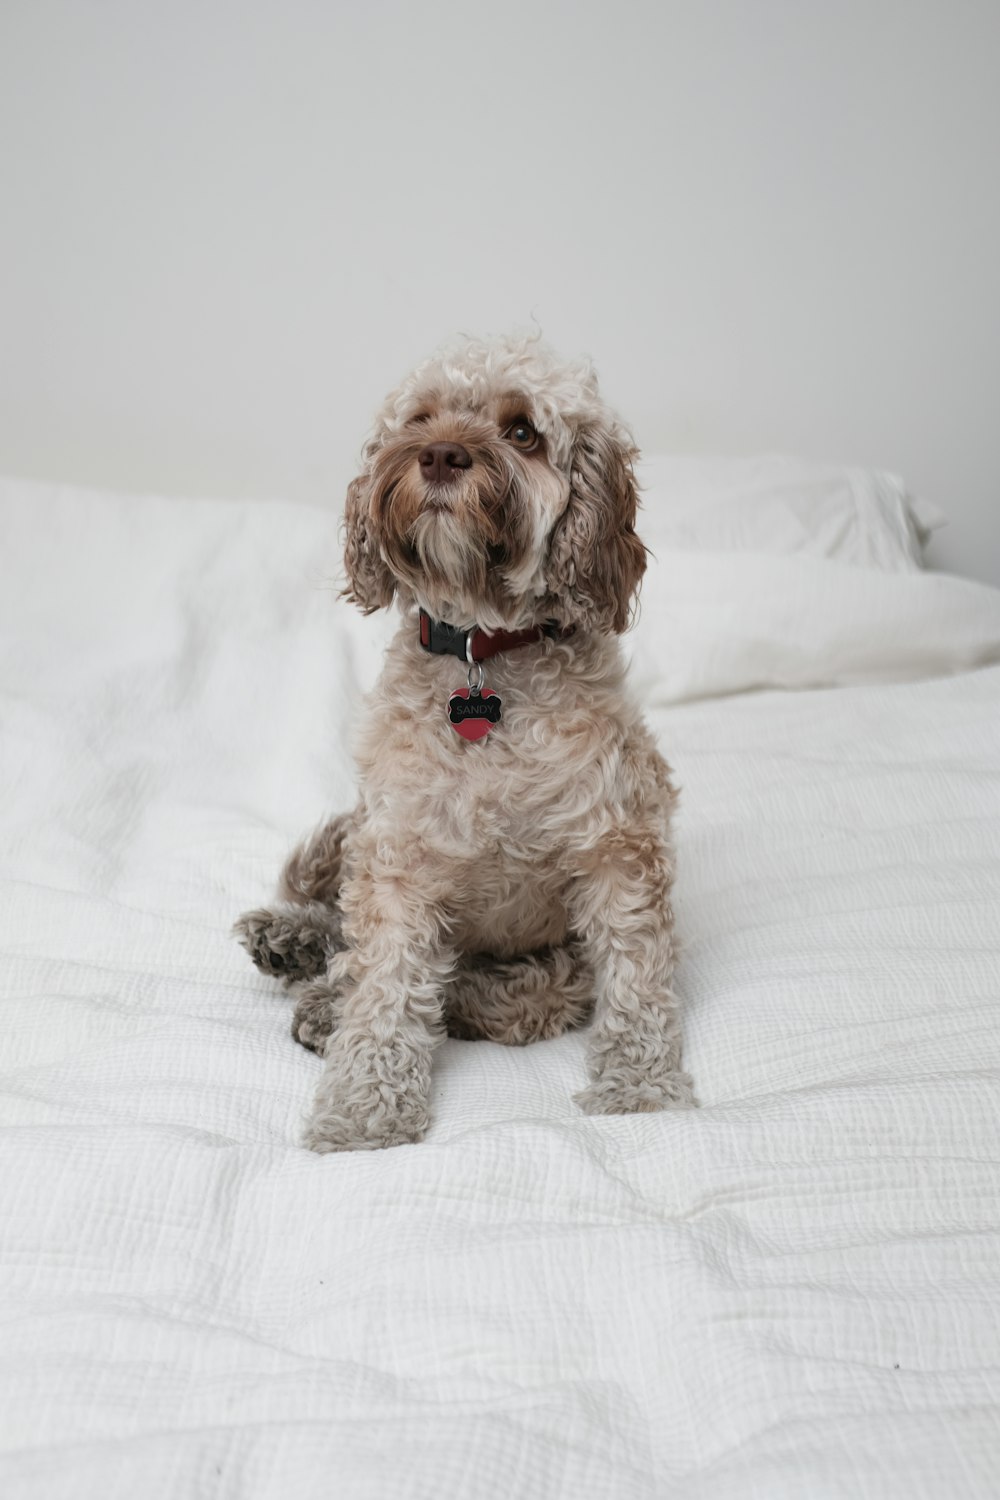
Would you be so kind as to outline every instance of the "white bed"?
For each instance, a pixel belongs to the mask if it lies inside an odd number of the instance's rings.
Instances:
[[[372,679],[386,627],[337,603],[334,519],[306,506],[144,500],[10,482],[0,486],[0,900],[2,904],[2,1215],[0,1219],[0,1492],[6,1500],[178,1500],[189,1496],[461,1500],[997,1496],[1000,1468],[1000,592],[918,569],[920,516],[893,495],[795,518],[764,474],[763,536],[699,499],[694,529],[675,530],[656,490],[647,527],[658,553],[630,649],[648,712],[684,791],[677,831],[687,1058],[703,1107],[691,1113],[594,1120],[574,1110],[585,1045],[578,1035],[520,1050],[449,1041],[437,1056],[432,1132],[418,1147],[317,1159],[296,1142],[319,1062],[289,1039],[289,998],[256,974],[227,931],[238,910],[265,898],[291,840],[351,796],[350,729],[360,691]],[[669,466],[648,471],[667,495],[684,477]]]

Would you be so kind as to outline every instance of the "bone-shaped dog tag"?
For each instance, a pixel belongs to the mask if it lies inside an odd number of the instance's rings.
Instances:
[[[452,726],[461,737],[470,741],[484,738],[501,719],[502,702],[497,694],[489,690],[474,692],[467,686],[452,693],[448,701],[448,715]]]

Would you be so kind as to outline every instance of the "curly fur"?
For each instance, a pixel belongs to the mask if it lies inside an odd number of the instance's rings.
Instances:
[[[403,619],[363,722],[359,746],[360,800],[356,809],[321,828],[287,861],[277,907],[242,916],[235,929],[259,969],[303,986],[293,1020],[294,1035],[326,1059],[305,1141],[317,1152],[378,1147],[419,1140],[429,1123],[432,1051],[446,1034],[521,1045],[593,1019],[588,1056],[590,1082],[577,1099],[592,1114],[646,1111],[692,1104],[691,1082],[682,1070],[670,892],[675,868],[668,824],[677,794],[628,688],[617,636],[627,627],[646,561],[636,528],[635,447],[625,426],[604,406],[589,362],[562,363],[534,338],[463,342],[421,366],[386,400],[344,507],[347,595],[367,613],[396,601]],[[553,620],[562,632],[488,661],[487,685],[503,699],[503,723],[484,740],[469,743],[453,733],[443,705],[466,676],[455,658],[427,655],[417,643],[416,609],[461,627],[514,630]],[[462,443],[472,463],[448,484],[427,482],[417,456],[431,442]],[[538,440],[527,452],[511,436],[517,422],[531,422]]]

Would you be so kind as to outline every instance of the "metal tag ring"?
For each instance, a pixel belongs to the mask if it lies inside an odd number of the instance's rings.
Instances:
[[[472,696],[479,696],[484,683],[485,675],[484,669],[482,663],[478,662],[471,662],[468,669],[467,680],[469,690]],[[474,685],[474,674],[478,674]]]

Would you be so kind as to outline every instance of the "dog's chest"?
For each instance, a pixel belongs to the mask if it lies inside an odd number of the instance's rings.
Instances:
[[[572,796],[567,778],[564,747],[557,745],[552,728],[536,715],[513,705],[487,737],[471,743],[456,734],[443,709],[438,710],[429,720],[402,713],[384,726],[374,753],[362,768],[369,807],[382,809],[384,813],[442,851],[469,856],[497,842],[521,857],[532,849],[551,846],[559,808]]]
[[[456,735],[442,712],[439,723],[401,714],[385,725],[367,763],[362,765],[365,806],[376,837],[408,852],[410,868],[423,867],[450,916],[452,939],[460,949],[505,954],[531,950],[564,940],[567,923],[564,899],[571,850],[577,841],[565,804],[573,798],[572,780],[567,779],[561,754],[539,717],[516,706],[486,739],[473,744]]]
[[[591,835],[595,822],[606,819],[628,723],[622,718],[621,671],[612,643],[594,643],[585,654],[565,647],[532,649],[486,662],[485,687],[500,695],[502,717],[483,738],[471,742],[457,733],[448,713],[449,697],[467,678],[461,662],[415,653],[405,639],[389,655],[381,681],[372,698],[357,750],[367,813],[387,838],[413,841],[445,857],[469,861],[483,858],[525,865],[552,858]]]
[[[461,662],[391,654],[361,732],[358,759],[371,858],[382,848],[449,909],[455,943],[471,951],[518,952],[562,941],[567,928],[566,892],[606,828],[622,820],[635,796],[635,777],[629,771],[635,727],[622,694],[620,672],[607,647],[595,647],[584,661],[569,659],[569,649],[538,653],[535,661],[487,663],[486,686],[498,692],[503,704],[501,719],[485,738],[470,743],[455,732],[447,711],[449,694],[466,679]]]

